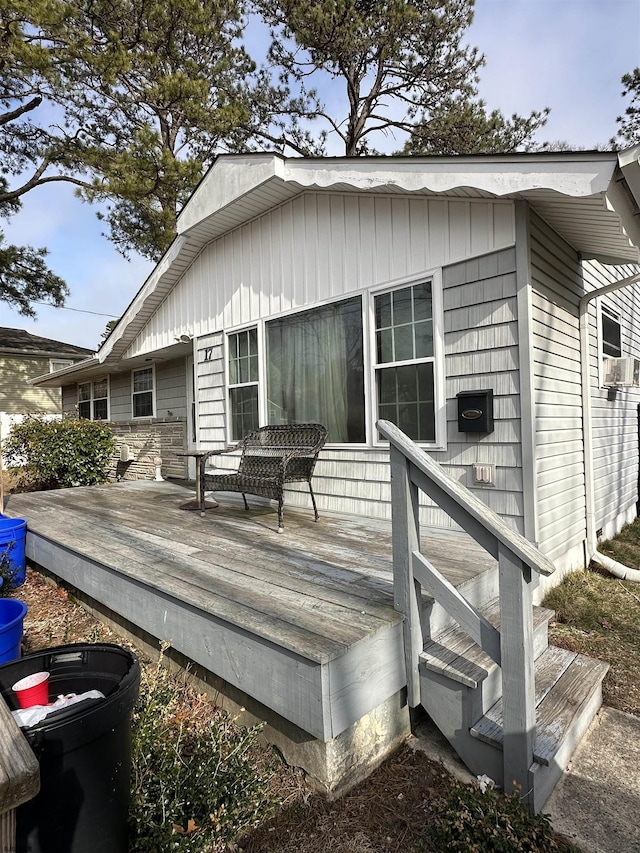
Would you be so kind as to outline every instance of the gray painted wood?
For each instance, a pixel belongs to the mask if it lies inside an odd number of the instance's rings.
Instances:
[[[421,664],[431,671],[441,673],[446,677],[475,689],[497,665],[459,626],[453,626],[436,635],[433,640],[426,643],[421,659]],[[536,658],[547,649],[548,623],[553,616],[553,611],[540,607],[533,607],[534,654]],[[500,610],[499,599],[494,599],[481,608],[483,614],[493,627],[500,628]]]
[[[21,731],[15,721],[4,700],[0,695],[0,849],[9,853],[15,852],[16,836],[16,808],[36,796],[40,788],[39,763]]]
[[[417,669],[418,659],[423,647],[423,633],[421,624],[419,607],[420,591],[412,571],[412,554],[420,548],[417,487],[411,480],[409,461],[401,451],[392,445],[390,449],[393,514],[392,538],[393,544],[394,602],[396,608],[404,617],[404,655],[407,680],[407,700],[410,707],[417,707],[420,703],[420,685]]]
[[[504,522],[487,508],[485,504],[469,491],[445,474],[441,467],[411,441],[394,425],[387,421],[378,421],[377,428],[390,442],[393,447],[397,447],[412,464],[411,479],[424,491],[437,496],[437,503],[462,524],[462,519],[469,535],[473,536],[484,549],[497,556],[496,541],[509,549],[526,564],[542,575],[551,575],[555,569],[552,563],[523,537],[508,528]]]
[[[547,767],[554,761],[575,719],[581,715],[592,696],[599,688],[609,666],[600,661],[563,649],[551,646],[540,658],[536,670],[536,738],[534,748],[535,761]],[[472,729],[473,736],[501,748],[503,743],[503,703],[500,699]]]
[[[520,786],[521,796],[528,803],[532,781],[528,773],[532,763],[535,734],[535,697],[531,569],[501,543],[499,557],[499,574],[500,582],[503,709],[504,769],[504,789],[510,792],[514,785]]]
[[[276,511],[268,504],[255,504],[247,513],[235,496],[220,495],[221,506],[204,517],[178,509],[193,493],[169,482],[132,481],[113,485],[10,496],[6,512],[28,519],[27,556],[157,638],[171,641],[175,648],[319,739],[331,739],[404,687],[405,679],[401,615],[393,607],[391,527],[387,521],[324,513],[316,525],[306,512],[292,511],[284,535],[275,534]],[[468,584],[489,566],[477,546],[463,534],[425,531],[420,546],[432,555],[452,582]]]
[[[447,611],[456,622],[487,655],[499,665],[501,660],[500,641],[500,635],[489,621],[460,594],[456,589],[422,554],[414,552],[412,563],[413,574],[419,582]]]
[[[38,793],[40,785],[39,763],[14,719],[4,699],[0,696],[0,816],[32,798]]]

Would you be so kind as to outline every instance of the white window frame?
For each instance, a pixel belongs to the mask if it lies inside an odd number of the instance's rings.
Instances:
[[[417,442],[420,446],[430,450],[446,450],[447,429],[446,412],[443,301],[441,268],[435,268],[422,273],[348,292],[317,302],[312,306],[304,305],[291,310],[278,312],[253,323],[227,329],[224,336],[224,364],[226,393],[225,402],[226,416],[225,420],[227,440],[232,441],[230,394],[231,387],[241,387],[237,384],[231,385],[229,373],[229,337],[256,327],[258,352],[258,421],[261,425],[269,422],[266,388],[266,324],[271,321],[322,306],[360,296],[362,303],[362,313],[365,425],[365,442],[332,442],[327,445],[337,449],[384,447],[389,444],[379,437],[375,425],[378,418],[377,410],[375,317],[374,296],[430,281],[432,290],[433,356],[426,361],[434,361],[434,375],[435,442]]]
[[[131,386],[131,416],[132,420],[137,420],[141,421],[156,418],[156,406],[157,402],[156,385],[156,375],[155,364],[149,365],[132,369],[130,378]],[[138,415],[137,417],[134,413],[134,396],[147,393],[152,393],[152,414]],[[147,371],[151,369],[152,377],[152,389],[144,391],[134,391],[134,375],[143,371]]]
[[[428,282],[431,284],[433,337],[433,356],[399,363],[433,363],[435,434],[435,441],[416,441],[419,446],[432,450],[446,450],[446,409],[443,321],[442,274],[439,268],[424,273],[418,276],[414,275],[370,288],[368,295],[368,327],[367,332],[369,339],[369,389],[365,397],[371,417],[370,430],[371,442],[374,447],[386,446],[388,442],[380,438],[375,426],[378,416],[377,374],[382,366],[377,364],[375,305],[375,297],[388,293]],[[385,366],[393,366],[398,363],[385,363]]]
[[[79,382],[76,391],[76,395],[78,410],[78,416],[88,420],[106,422],[110,422],[110,375],[105,375],[92,380],[88,380],[84,382]],[[95,418],[95,402],[98,400],[104,400],[106,397],[95,397],[95,384],[106,380],[107,388],[106,398],[107,408],[106,418]],[[89,403],[90,415],[89,419],[80,415],[80,386],[89,386],[90,390],[89,399],[81,402]]]
[[[231,393],[232,389],[257,386],[257,413],[258,425],[267,423],[265,416],[266,404],[263,400],[264,377],[266,369],[263,360],[264,323],[260,322],[228,330],[225,335],[224,344],[226,397],[226,433],[230,442],[239,440],[233,437],[233,431],[231,399]],[[249,333],[252,329],[256,331],[258,378],[249,382],[231,382],[230,369],[230,356],[231,352],[230,339],[244,333]]]
[[[73,359],[55,358],[49,358],[49,372],[52,373],[65,368],[71,366],[75,363]],[[78,384],[84,384],[83,382]]]
[[[608,305],[603,304],[602,299],[597,299],[597,322],[598,360],[598,381],[599,387],[603,387],[605,373],[604,366],[604,358],[617,358],[622,357],[622,325],[620,313]],[[617,356],[605,352],[604,324],[603,326],[604,316],[618,325],[620,332],[620,351]]]

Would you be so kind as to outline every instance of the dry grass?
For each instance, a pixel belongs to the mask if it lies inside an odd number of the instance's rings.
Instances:
[[[618,579],[601,571],[595,567],[587,571],[574,573],[566,577],[562,584],[548,594],[544,603],[556,611],[556,622],[550,626],[550,643],[607,661],[611,666],[603,684],[604,704],[631,714],[640,715],[640,585]],[[627,527],[616,539],[602,546],[601,551],[633,568],[640,566],[640,520]]]

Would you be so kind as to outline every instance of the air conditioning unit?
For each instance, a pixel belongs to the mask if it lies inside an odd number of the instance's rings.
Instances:
[[[640,360],[632,357],[618,358],[604,357],[603,362],[604,377],[603,382],[604,387],[640,387]]]

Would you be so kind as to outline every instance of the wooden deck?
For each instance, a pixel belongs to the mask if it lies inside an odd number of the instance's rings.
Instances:
[[[26,556],[156,638],[167,641],[177,650],[319,740],[328,742],[406,686],[402,640],[402,618],[393,606],[390,522],[322,512],[317,525],[310,511],[285,507],[285,533],[277,535],[277,514],[272,507],[249,497],[249,513],[234,496],[217,495],[221,505],[202,516],[179,508],[193,493],[174,482],[129,481],[105,486],[8,496],[5,513],[28,519]],[[467,583],[496,564],[463,534],[429,531],[422,549],[456,586]]]

